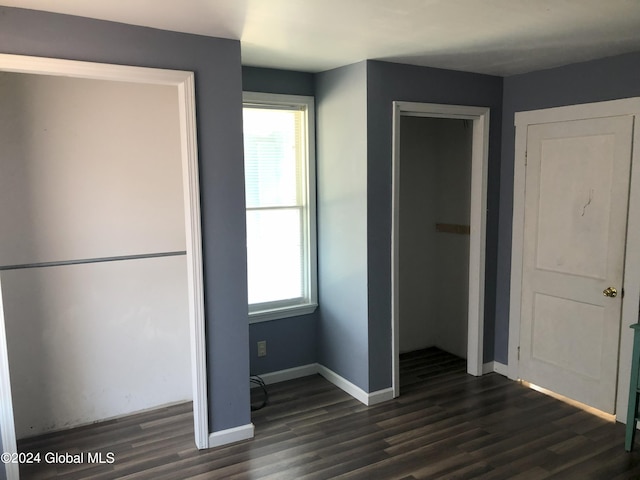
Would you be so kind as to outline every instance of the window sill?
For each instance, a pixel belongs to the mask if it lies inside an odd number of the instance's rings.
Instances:
[[[281,319],[314,313],[318,306],[315,302],[314,304],[308,304],[261,311],[255,312],[249,314],[249,324]]]

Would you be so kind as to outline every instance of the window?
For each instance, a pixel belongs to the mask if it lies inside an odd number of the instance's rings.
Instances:
[[[316,270],[315,214],[314,97],[250,93],[245,92],[243,99],[244,146],[246,202],[249,314],[251,322],[268,320],[309,313],[315,310],[317,303]]]

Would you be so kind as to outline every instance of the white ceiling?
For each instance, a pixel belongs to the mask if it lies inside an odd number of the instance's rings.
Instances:
[[[640,51],[640,0],[63,0],[0,0],[3,5],[56,12],[190,33],[242,40],[242,63],[246,65],[316,72],[368,59],[375,59],[505,76],[634,51]]]

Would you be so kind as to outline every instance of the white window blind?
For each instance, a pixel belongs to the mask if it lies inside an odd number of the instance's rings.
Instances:
[[[310,163],[309,101],[307,97],[304,103],[292,103],[290,97],[253,95],[245,94],[245,105],[243,110],[247,233],[248,287],[249,312],[252,317],[263,319],[279,318],[300,313],[300,308],[316,306],[315,269],[315,216],[313,198],[310,194],[314,180]]]

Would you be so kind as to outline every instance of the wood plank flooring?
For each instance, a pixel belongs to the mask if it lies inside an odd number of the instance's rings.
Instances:
[[[114,452],[114,463],[92,464],[86,462],[76,465],[43,463],[21,467],[21,479],[151,479],[155,480],[254,479],[423,479],[640,479],[640,443],[631,454],[624,451],[624,426],[609,422],[494,374],[476,378],[465,374],[465,361],[433,348],[404,355],[401,360],[401,397],[372,407],[364,406],[317,375],[269,386],[269,406],[252,414],[255,430],[255,439],[200,452],[194,447],[191,404],[183,404],[20,442],[21,452],[100,453],[108,461],[107,452]]]

